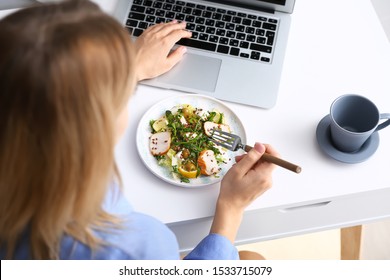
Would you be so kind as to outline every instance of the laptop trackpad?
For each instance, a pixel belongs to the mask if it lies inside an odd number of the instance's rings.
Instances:
[[[187,53],[179,63],[172,69],[163,75],[157,78],[158,83],[161,83],[173,85],[172,88],[175,86],[187,88],[191,88],[200,90],[205,91],[214,92],[218,78],[220,68],[221,64],[221,60],[219,59],[198,55]]]

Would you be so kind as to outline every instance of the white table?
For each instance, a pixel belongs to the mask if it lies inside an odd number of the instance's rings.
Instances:
[[[270,111],[231,103],[227,103],[237,114],[245,126],[249,144],[258,141],[272,144],[284,158],[301,165],[304,171],[298,175],[280,168],[275,171],[273,188],[252,204],[247,210],[237,237],[237,244],[266,240],[321,230],[358,225],[390,216],[390,127],[380,132],[380,145],[377,151],[368,161],[353,165],[337,162],[322,153],[316,141],[315,134],[317,123],[328,113],[331,102],[341,94],[354,93],[365,95],[374,101],[382,112],[390,112],[390,45],[369,0],[331,0],[325,1],[297,0],[293,15],[288,46],[277,104]],[[131,119],[125,135],[115,151],[124,183],[126,195],[136,210],[154,216],[168,225],[176,234],[182,251],[188,251],[208,233],[213,214],[219,186],[215,185],[197,189],[188,189],[172,186],[152,175],[142,163],[136,151],[135,134],[138,122],[145,111],[158,101],[180,93],[140,85],[129,104]],[[106,12],[113,12],[116,1],[96,0]]]
[[[237,244],[259,241],[315,231],[356,225],[390,216],[390,128],[380,132],[380,146],[375,154],[366,162],[353,165],[338,162],[323,154],[316,141],[315,132],[318,122],[328,113],[331,102],[342,93],[358,93],[366,96],[374,101],[382,112],[390,112],[389,96],[390,92],[390,46],[369,0],[322,1],[298,0],[293,14],[288,46],[277,105],[269,111],[231,103],[227,104],[238,114],[246,129],[249,143],[260,141],[273,144],[283,157],[302,166],[304,171],[298,175],[279,168],[275,171],[273,188],[251,205],[246,212],[237,237]],[[176,234],[182,251],[188,251],[209,232],[219,185],[196,189],[185,189],[169,185],[152,175],[138,158],[135,142],[135,133],[138,122],[145,111],[159,100],[180,93],[140,85],[129,106],[131,120],[126,135],[117,148],[117,158],[124,181],[126,195],[136,210],[152,215],[167,224]]]

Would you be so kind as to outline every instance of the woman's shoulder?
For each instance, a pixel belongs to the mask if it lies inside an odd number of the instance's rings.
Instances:
[[[173,233],[161,222],[150,216],[135,212],[133,212],[129,215],[122,217],[123,221],[121,224],[115,227],[95,231],[96,234],[104,243],[95,250],[93,250],[86,245],[67,235],[63,240],[61,246],[61,258],[64,259],[178,259],[179,257],[177,240]]]

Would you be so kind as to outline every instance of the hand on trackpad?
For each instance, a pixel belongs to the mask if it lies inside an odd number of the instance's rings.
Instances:
[[[179,63],[172,69],[168,72],[162,75],[157,78],[158,83],[164,83],[162,84],[172,85],[172,89],[175,86],[187,88],[191,88],[211,92],[215,91],[216,84],[218,79],[219,72],[221,64],[221,60],[214,58],[188,53],[187,53]]]

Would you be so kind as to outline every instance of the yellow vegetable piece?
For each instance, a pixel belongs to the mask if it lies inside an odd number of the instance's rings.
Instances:
[[[160,132],[162,130],[167,128],[168,121],[167,120],[165,116],[164,116],[160,118],[154,122],[152,126],[153,128],[156,132]]]
[[[179,173],[184,177],[189,178],[196,178],[197,176],[197,170],[189,171],[185,170],[181,165],[178,169]]]

